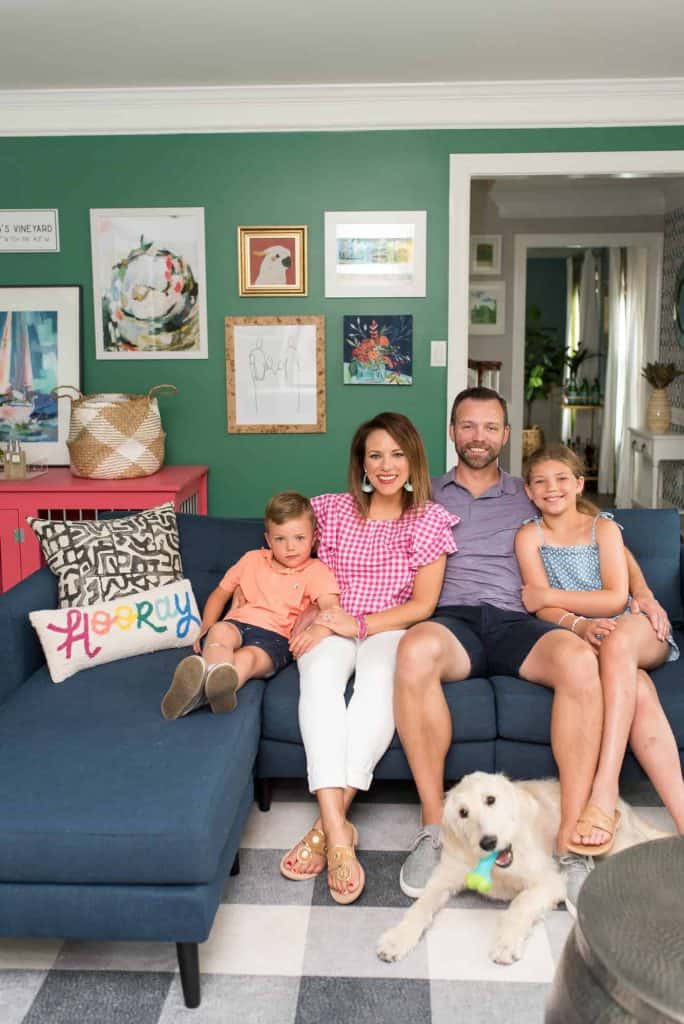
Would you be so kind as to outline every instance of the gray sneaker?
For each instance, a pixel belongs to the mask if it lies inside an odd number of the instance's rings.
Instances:
[[[593,857],[580,855],[569,851],[558,858],[560,867],[566,883],[566,893],[565,904],[572,917],[576,919],[577,915],[577,903],[580,891],[588,876],[594,868],[595,862]]]
[[[428,825],[421,827],[412,845],[411,850],[401,869],[399,883],[403,893],[412,898],[417,898],[422,894],[433,871],[440,859],[442,846],[441,839],[441,829],[439,825]]]

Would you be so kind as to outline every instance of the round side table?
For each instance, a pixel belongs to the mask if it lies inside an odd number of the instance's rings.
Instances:
[[[554,978],[545,1018],[547,1024],[684,1024],[684,837],[673,837],[640,844],[609,858],[595,869],[584,884],[579,897],[577,920],[569,935]]]

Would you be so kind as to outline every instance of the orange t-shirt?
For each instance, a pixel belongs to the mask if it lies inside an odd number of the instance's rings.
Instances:
[[[266,549],[248,551],[239,561],[228,570],[218,585],[231,594],[239,584],[246,602],[239,610],[229,612],[226,617],[270,630],[289,638],[300,613],[321,596],[328,594],[339,594],[339,588],[331,570],[317,559],[311,558],[299,568],[290,569],[275,562],[271,551]]]

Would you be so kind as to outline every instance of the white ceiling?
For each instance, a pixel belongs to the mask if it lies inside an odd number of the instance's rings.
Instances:
[[[460,82],[679,77],[682,73],[683,0],[658,0],[655,4],[637,0],[429,0],[403,5],[396,0],[266,0],[256,4],[227,0],[0,0],[0,90],[125,87],[309,84]]]

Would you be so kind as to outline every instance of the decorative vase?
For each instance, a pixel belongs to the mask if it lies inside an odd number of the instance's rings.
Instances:
[[[543,432],[539,426],[535,425],[529,428],[524,428],[522,432],[523,437],[522,444],[522,452],[523,460],[527,458],[535,451],[543,446],[544,440]]]
[[[350,367],[350,374],[352,379],[360,383],[384,383],[386,378],[386,367],[384,364],[370,363],[362,363],[356,360],[352,360]]]
[[[663,434],[667,432],[671,424],[671,407],[666,388],[653,388],[648,401],[646,413],[646,421],[647,429],[655,434]]]

